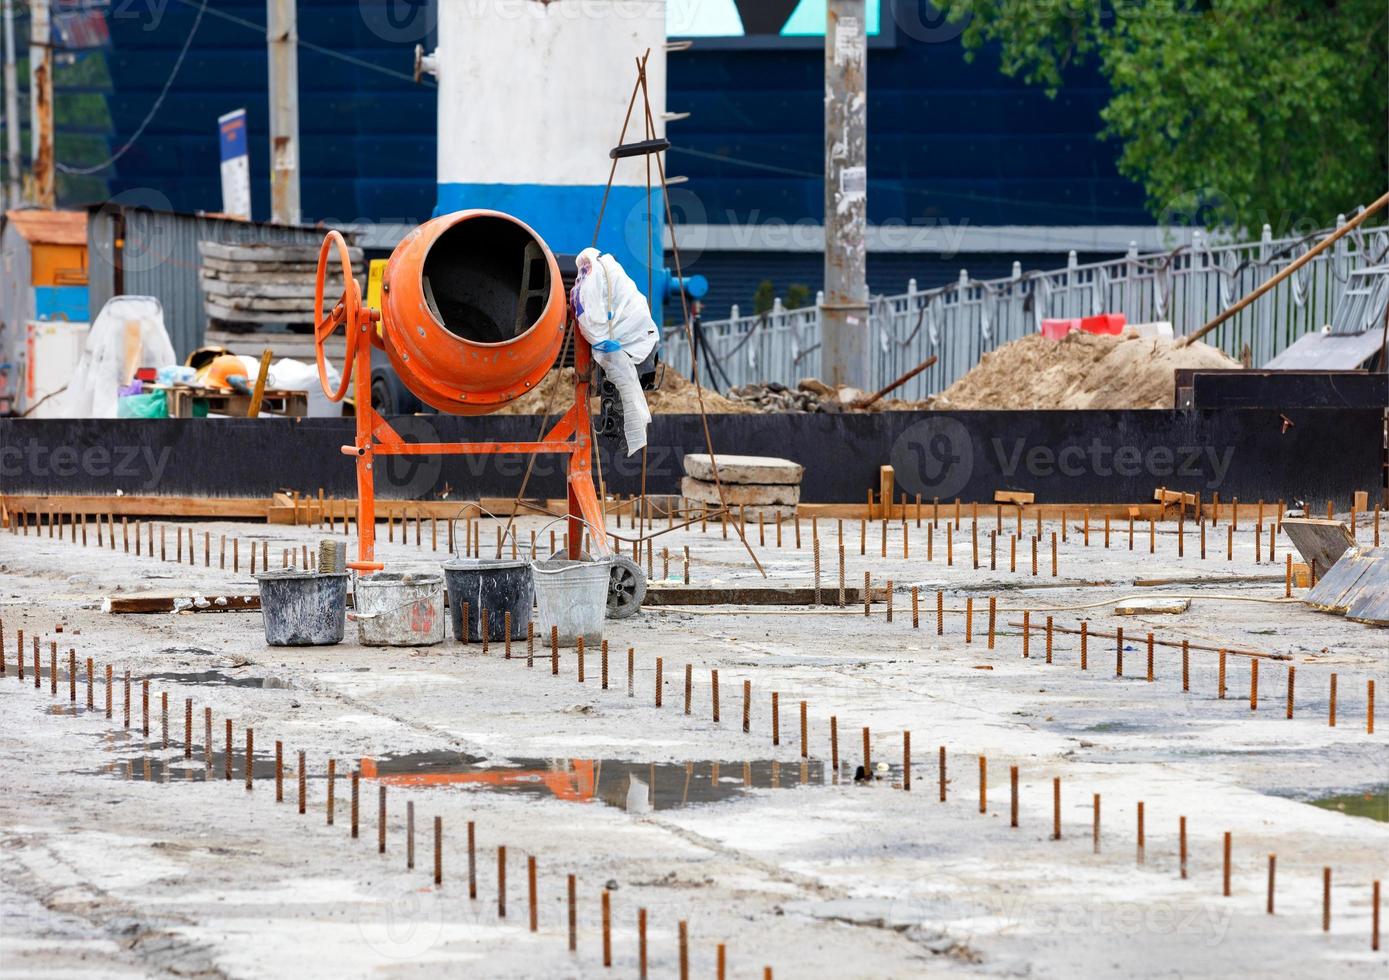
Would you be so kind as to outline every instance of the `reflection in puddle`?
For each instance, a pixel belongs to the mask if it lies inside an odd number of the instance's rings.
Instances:
[[[1389,785],[1382,785],[1359,792],[1335,795],[1306,801],[1317,807],[1333,810],[1353,816],[1363,817],[1382,822],[1389,822]]]
[[[113,732],[104,747],[111,751],[125,753],[141,753],[108,762],[95,769],[85,770],[83,774],[139,781],[168,783],[175,781],[211,781],[231,779],[244,782],[246,761],[244,747],[239,751],[232,749],[230,771],[227,766],[228,756],[224,751],[216,750],[206,754],[204,745],[193,745],[190,758],[185,756],[181,745],[173,745],[168,751],[161,751],[158,740],[142,741],[137,733]],[[273,780],[275,773],[274,754],[254,753],[252,761],[253,780]],[[286,780],[297,777],[291,757],[285,756],[282,774]],[[316,777],[311,772],[307,777],[311,780]]]
[[[288,688],[289,684],[282,678],[271,676],[237,676],[221,670],[203,670],[205,671],[169,672],[150,674],[147,679],[152,682],[163,681],[179,684],[224,686],[270,689]]]
[[[765,760],[738,762],[707,761],[657,764],[607,759],[519,759],[511,765],[490,764],[482,759],[455,752],[428,752],[361,760],[362,776],[395,785],[420,787],[454,785],[488,790],[524,793],[574,802],[598,801],[633,812],[669,809],[736,798],[748,789],[791,788],[802,785],[825,785],[827,768],[820,760],[789,762]]]

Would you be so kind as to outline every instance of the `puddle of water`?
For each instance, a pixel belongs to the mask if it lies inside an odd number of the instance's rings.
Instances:
[[[282,678],[271,676],[262,677],[234,675],[221,670],[206,670],[202,671],[174,672],[157,673],[148,675],[150,682],[161,681],[178,684],[226,686],[267,689],[287,689],[290,685]]]
[[[1306,801],[1314,806],[1347,814],[1353,816],[1363,817],[1382,822],[1389,822],[1389,785],[1383,785],[1359,792],[1329,796]]]
[[[194,745],[190,759],[185,757],[181,746],[172,744],[167,751],[161,750],[158,738],[142,742],[137,734],[123,741],[113,741],[103,746],[108,750],[124,753],[133,751],[139,753],[110,761],[94,769],[83,770],[81,774],[137,781],[168,783],[176,781],[210,781],[227,780],[227,755],[218,749],[205,757],[203,745]],[[255,781],[273,781],[275,773],[274,755],[256,752],[252,760],[252,774]],[[245,752],[232,752],[231,780],[237,782],[245,782]],[[283,772],[286,782],[297,780],[292,758],[285,757]],[[309,774],[309,780],[317,778],[314,774]]]
[[[455,752],[428,752],[360,760],[363,777],[403,786],[463,786],[480,790],[520,793],[575,802],[598,802],[629,811],[663,810],[733,799],[750,789],[773,789],[825,784],[833,775],[821,761],[785,762],[774,760],[752,760],[741,762],[706,760],[684,763],[649,763],[607,759],[520,759],[507,766],[491,764],[482,759]]]

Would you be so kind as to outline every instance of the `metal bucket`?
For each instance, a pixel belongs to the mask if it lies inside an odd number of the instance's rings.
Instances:
[[[448,591],[450,618],[455,639],[476,642],[481,640],[483,611],[487,614],[487,638],[490,642],[505,640],[506,613],[510,613],[511,639],[518,640],[526,637],[534,606],[535,586],[529,563],[523,560],[499,559],[471,559],[461,558],[444,562],[443,569]],[[468,618],[465,631],[463,617],[465,604]]]
[[[357,624],[359,641],[362,645],[379,646],[427,646],[442,642],[445,634],[444,576],[434,573],[410,574],[380,572],[357,579],[355,590],[355,610],[347,616]]]
[[[532,563],[542,641],[547,640],[552,628],[557,628],[559,645],[574,646],[581,635],[586,646],[597,647],[602,641],[603,625],[606,615],[612,560],[605,558],[599,560],[581,561],[557,559]]]
[[[322,645],[336,644],[343,641],[345,626],[347,574],[326,574],[293,568],[282,568],[259,573],[254,577],[258,580],[266,643],[275,646]]]

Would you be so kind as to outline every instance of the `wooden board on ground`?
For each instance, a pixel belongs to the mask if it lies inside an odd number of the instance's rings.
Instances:
[[[1349,550],[1303,598],[1306,603],[1319,610],[1343,615],[1376,625],[1389,626],[1389,547]]]
[[[1346,612],[1346,618],[1381,627],[1389,627],[1389,548],[1368,548],[1362,553],[1371,563],[1369,568],[1359,581],[1355,595]]]
[[[1035,494],[1031,492],[1000,490],[995,490],[993,497],[994,503],[1004,503],[1018,505],[1031,504],[1035,503]]]
[[[814,604],[814,588],[806,586],[719,586],[699,584],[688,585],[663,583],[655,583],[648,586],[645,604],[656,606],[809,606]],[[862,606],[862,590],[858,587],[845,587],[845,607]],[[838,606],[838,587],[823,587],[821,591],[821,606]],[[871,602],[882,603],[886,601],[885,591],[874,588]]]
[[[1284,532],[1306,562],[1314,565],[1318,578],[1328,573],[1344,553],[1355,546],[1355,542],[1346,523],[1336,520],[1313,518],[1290,518],[1283,519],[1282,525]]]
[[[720,482],[726,484],[771,484],[800,485],[804,472],[804,467],[790,460],[777,458],[716,454]],[[714,467],[709,454],[692,453],[684,456],[684,469],[686,475],[698,480],[714,482]]]
[[[71,515],[76,514],[122,517],[191,517],[215,519],[236,518],[265,518],[271,506],[271,498],[147,496],[125,495],[8,495],[4,498],[6,507],[10,513]]]
[[[108,596],[103,598],[102,611],[111,614],[156,614],[180,611],[197,612],[223,612],[260,611],[260,595],[253,591],[245,594],[194,595],[190,594],[155,594]]]

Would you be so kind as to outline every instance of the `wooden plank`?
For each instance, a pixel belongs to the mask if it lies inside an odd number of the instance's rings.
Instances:
[[[1153,500],[1162,504],[1179,504],[1185,507],[1195,508],[1197,501],[1195,494],[1169,490],[1165,488],[1156,488],[1154,492]]]
[[[236,612],[261,610],[259,593],[252,592],[248,594],[233,595],[155,594],[113,596],[103,597],[102,611],[111,614],[158,614],[178,611],[199,612]]]
[[[267,347],[262,351],[257,375],[250,401],[245,414],[245,418],[255,418],[259,416],[265,393],[270,363],[273,355],[271,348]]]
[[[807,586],[720,586],[665,584],[653,584],[648,586],[645,604],[659,606],[805,606],[814,604],[814,588]],[[845,587],[845,607],[862,606],[862,589],[858,587]],[[821,606],[838,606],[838,587],[827,587],[821,589]],[[884,590],[873,589],[872,603],[886,603]]]
[[[1031,492],[1000,490],[995,490],[993,497],[994,503],[1006,503],[1018,505],[1033,504],[1035,500],[1035,494]]]
[[[136,517],[265,518],[270,507],[269,498],[108,495],[33,495],[11,494],[3,498],[9,512],[46,513],[50,510],[67,514],[71,513]]]
[[[879,507],[876,516],[880,518],[887,516],[894,502],[895,492],[894,488],[895,480],[895,471],[891,465],[882,465],[879,469],[879,494],[878,499]]]
[[[1371,564],[1357,585],[1356,594],[1346,611],[1346,618],[1381,627],[1389,627],[1389,547],[1367,549],[1364,553]]]
[[[1345,614],[1359,595],[1361,583],[1376,562],[1367,556],[1352,551],[1347,553],[1319,578],[1318,583],[1304,596],[1304,602],[1321,611]]]
[[[1105,516],[1127,520],[1132,504],[1039,503],[1022,505],[1024,519],[1034,519],[1039,511],[1044,520],[1060,520],[1063,514],[1071,524],[1079,523],[1088,508],[1092,522],[1102,521]],[[865,503],[802,503],[797,506],[800,517],[840,518],[856,520],[868,516]],[[912,521],[916,513],[916,503],[910,502],[904,508],[899,502],[886,508],[886,514],[876,507],[872,510],[876,518],[885,516],[895,520],[905,517]],[[1136,514],[1143,519],[1162,520],[1161,505],[1155,504],[1137,504]],[[942,521],[953,518],[955,503],[951,501],[940,500],[939,513]],[[921,504],[921,514],[924,522],[932,517],[932,503],[928,499]],[[980,513],[992,513],[993,501],[979,502]],[[973,505],[968,501],[962,501],[961,508],[966,516]],[[1168,519],[1175,522],[1175,514],[1169,513]]]
[[[1318,579],[1328,573],[1344,553],[1356,545],[1346,522],[1316,518],[1285,518],[1282,523],[1283,530],[1304,560],[1309,563],[1314,561]]]

